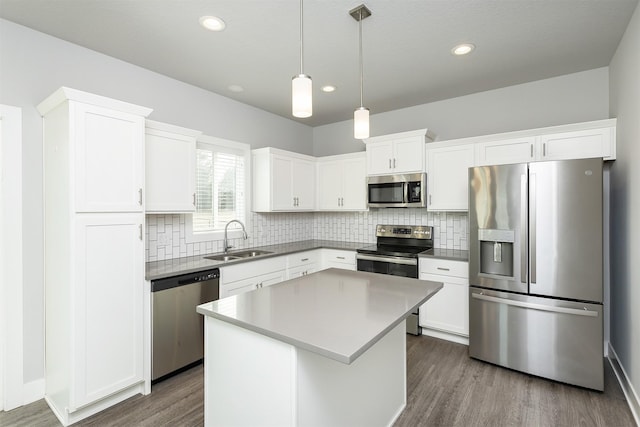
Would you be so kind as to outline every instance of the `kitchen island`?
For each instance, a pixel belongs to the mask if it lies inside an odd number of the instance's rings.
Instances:
[[[392,424],[406,406],[406,339],[404,319],[415,309],[431,297],[442,287],[440,283],[380,274],[333,269],[328,269],[275,285],[198,306],[197,311],[205,317],[205,426],[312,426],[384,426]]]

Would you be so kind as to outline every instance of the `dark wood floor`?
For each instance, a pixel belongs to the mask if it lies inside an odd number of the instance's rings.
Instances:
[[[557,383],[501,368],[471,359],[467,356],[467,347],[433,338],[407,336],[408,374],[408,400],[406,409],[397,421],[394,427],[439,426],[593,426],[622,427],[635,425],[626,401],[609,364],[605,362],[605,392],[601,393]],[[78,426],[203,426],[203,367],[199,366],[156,385],[150,396],[136,396],[75,425]],[[8,412],[0,412],[0,426],[21,426],[38,427],[59,426],[58,421],[43,400]]]

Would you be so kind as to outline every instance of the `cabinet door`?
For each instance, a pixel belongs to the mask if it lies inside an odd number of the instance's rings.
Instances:
[[[315,181],[316,172],[315,167],[315,163],[310,161],[295,159],[293,162],[293,196],[296,198],[295,209],[307,210],[311,210],[315,209],[316,188]]]
[[[481,143],[476,144],[477,148],[476,166],[511,164],[534,161],[536,157],[535,149],[536,143],[535,137],[528,137],[524,138],[504,140]]]
[[[293,159],[283,156],[273,155],[271,161],[271,175],[272,182],[271,186],[272,210],[292,210],[294,206],[293,181]]]
[[[556,160],[601,157],[607,159],[613,159],[613,142],[614,138],[612,128],[601,128],[599,129],[593,129],[555,134],[546,135],[540,136],[541,150],[540,156],[542,160]]]
[[[195,185],[196,169],[195,165],[196,151],[196,139],[166,132],[156,132],[153,134],[147,133],[145,139],[145,160],[146,190],[145,207],[147,212],[195,212]]]
[[[383,142],[369,143],[366,146],[367,168],[368,175],[387,174],[393,173],[392,163],[393,157],[393,143],[390,141]]]
[[[366,161],[364,157],[355,159],[347,159],[343,161],[342,188],[341,204],[342,209],[351,210],[367,210]]]
[[[468,292],[469,288],[467,283],[460,279],[455,279],[451,280],[444,276],[438,276],[421,274],[419,279],[443,282],[443,288],[425,303],[420,307],[420,325],[428,328],[464,336],[468,336],[469,329],[468,312]]]
[[[281,282],[286,280],[286,271],[278,271],[263,275],[258,277],[258,284],[259,288],[270,286]]]
[[[72,119],[70,131],[75,145],[75,208],[77,212],[143,212],[142,196],[144,173],[143,151],[144,133],[144,117],[111,110],[99,107],[72,102]]]
[[[410,137],[401,139],[394,140],[394,154],[392,163],[395,173],[403,173],[424,172],[424,155],[425,143],[423,137]]]
[[[237,295],[257,289],[255,278],[252,278],[241,281],[232,283],[220,287],[220,299],[225,298],[230,296]]]
[[[427,149],[428,167],[427,175],[428,183],[428,211],[468,211],[468,168],[474,165],[474,145],[462,145],[460,146],[444,147],[432,149]]]
[[[319,191],[318,196],[319,210],[341,210],[342,187],[346,182],[342,175],[343,167],[341,161],[332,161],[330,162],[318,162],[318,187]]]
[[[75,246],[72,251],[72,258],[75,265],[75,276],[73,286],[74,309],[72,314],[74,369],[71,406],[75,408],[98,400],[143,380],[143,302],[144,266],[144,243],[142,239],[143,214],[116,213],[112,214],[82,214],[77,216],[75,228]]]

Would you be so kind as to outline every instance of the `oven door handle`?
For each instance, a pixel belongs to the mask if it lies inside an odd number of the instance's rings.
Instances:
[[[361,254],[356,254],[356,260],[361,260],[383,262],[406,265],[417,265],[417,259],[400,257],[386,256],[369,255]]]

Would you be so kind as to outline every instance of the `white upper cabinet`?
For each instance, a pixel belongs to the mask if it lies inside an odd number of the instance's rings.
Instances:
[[[599,157],[605,160],[616,160],[616,137],[615,133],[616,119],[603,120],[522,131],[464,139],[476,145],[476,166],[520,163],[538,161],[588,158]]]
[[[147,120],[145,136],[145,163],[146,213],[186,213],[195,211],[196,182],[196,140],[201,132],[170,125],[153,121]]]
[[[316,161],[313,157],[268,147],[252,151],[252,174],[253,184],[252,195],[253,199],[252,210],[256,212],[285,211],[307,211],[315,209],[316,187]]]
[[[474,165],[474,144],[456,145],[445,145],[438,143],[427,144],[427,191],[428,195],[427,208],[431,211],[468,211],[468,168]]]
[[[125,112],[117,111],[93,105],[69,101],[70,113],[70,126],[69,131],[75,145],[75,204],[76,212],[141,212],[143,208],[143,195],[144,171],[143,167],[144,117]]]
[[[434,135],[426,129],[422,129],[416,131],[406,132],[375,137],[369,138],[365,140],[366,145],[367,171],[368,175],[377,175],[407,173],[425,172],[425,166],[424,156],[425,150],[425,142],[433,140]]]
[[[359,153],[325,157],[318,159],[318,175],[317,179],[318,187],[318,209],[334,211],[349,210],[366,210],[366,159],[364,151]]]
[[[536,137],[532,136],[528,137],[485,142],[476,144],[477,149],[476,162],[477,166],[524,163],[536,160]]]
[[[564,132],[541,135],[539,139],[539,143],[541,151],[539,155],[540,160],[554,160],[601,157],[605,160],[615,160],[615,126],[604,127],[568,132]]]

